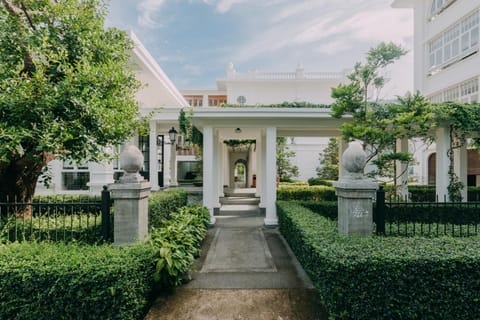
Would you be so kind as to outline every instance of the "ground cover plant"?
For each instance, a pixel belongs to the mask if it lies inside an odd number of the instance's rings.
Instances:
[[[338,234],[336,221],[313,212],[298,203],[279,201],[277,207],[280,230],[319,291],[331,319],[469,319],[480,312],[480,237],[455,238],[446,236],[433,238],[421,237],[380,237],[374,236],[367,238],[345,237]]]

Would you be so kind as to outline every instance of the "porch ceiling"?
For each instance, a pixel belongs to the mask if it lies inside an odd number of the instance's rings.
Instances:
[[[255,139],[259,137],[263,128],[270,127],[276,127],[278,136],[306,137],[313,136],[324,137],[339,136],[341,126],[344,122],[349,121],[349,118],[338,119],[331,117],[329,109],[319,109],[307,108],[303,109],[293,108],[199,108],[194,110],[192,121],[197,128],[202,131],[204,127],[210,126],[218,130],[221,139]],[[241,132],[235,131],[236,128],[240,128]]]

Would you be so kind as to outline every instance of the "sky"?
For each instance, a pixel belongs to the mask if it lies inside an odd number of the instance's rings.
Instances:
[[[383,41],[396,43],[408,50],[408,54],[387,69],[388,84],[382,91],[380,98],[389,99],[413,90],[413,12],[409,9],[391,9],[392,0],[164,0],[110,0],[106,25],[133,31],[173,82],[179,88],[215,88],[217,78],[225,78],[227,65],[232,61],[238,73],[254,69],[260,72],[293,72],[300,63],[307,72],[335,72],[352,68],[356,62],[364,62],[365,52]]]

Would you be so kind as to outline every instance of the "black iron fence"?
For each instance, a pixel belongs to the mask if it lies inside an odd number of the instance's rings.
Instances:
[[[110,193],[105,186],[100,197],[61,196],[53,197],[41,197],[35,198],[31,201],[5,197],[0,200],[0,242],[15,241],[61,241],[65,242],[78,241],[90,243],[108,242],[112,241],[111,223],[112,219]]]
[[[387,201],[385,199],[385,192],[381,186],[377,192],[376,203],[374,213],[374,219],[377,234],[391,236],[412,236],[416,235],[427,236],[440,236],[444,235],[459,236],[469,236],[478,235],[480,228],[480,202],[414,202],[403,200],[399,198],[392,198]]]

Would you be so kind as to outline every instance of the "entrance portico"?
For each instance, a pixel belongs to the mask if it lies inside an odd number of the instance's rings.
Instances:
[[[256,164],[248,171],[247,184],[256,174],[256,192],[260,199],[260,207],[265,209],[265,225],[274,225],[278,223],[276,211],[276,137],[330,137],[339,136],[342,123],[348,120],[332,118],[330,114],[331,109],[315,108],[250,108],[202,108],[194,109],[192,120],[194,125],[203,133],[203,204],[210,210],[211,224],[215,223],[214,209],[221,207],[219,200],[223,195],[223,189],[225,185],[230,186],[230,173],[226,169],[229,165],[227,149],[223,141],[228,140],[242,140],[251,139],[256,141],[255,153],[251,160]]]

